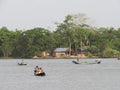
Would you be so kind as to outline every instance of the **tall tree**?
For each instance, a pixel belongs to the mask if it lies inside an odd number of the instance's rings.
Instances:
[[[13,48],[13,44],[12,39],[13,33],[9,31],[6,27],[2,27],[0,30],[0,43],[1,41],[0,49],[2,52],[4,57],[7,57],[11,55]]]
[[[57,28],[56,32],[62,33],[62,37],[61,35],[62,39],[64,36],[65,41],[68,41],[65,43],[70,43],[67,45],[71,48],[75,47],[74,48],[74,50],[76,50],[75,46],[77,45],[75,44],[78,44],[76,41],[77,37],[79,37],[79,41],[80,41],[79,45],[78,46],[80,46],[82,49],[83,41],[84,39],[82,38],[86,38],[85,34],[83,35],[84,30],[88,28],[90,26],[86,24],[86,23],[88,19],[89,18],[86,18],[85,14],[70,14],[72,15],[68,15],[66,16],[64,21],[62,22],[64,23],[57,23]],[[70,50],[69,52],[71,52]]]

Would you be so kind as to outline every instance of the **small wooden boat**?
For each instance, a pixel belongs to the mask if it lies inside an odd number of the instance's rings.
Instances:
[[[20,62],[16,61],[18,62],[16,62],[17,64],[22,66],[23,65],[27,65],[23,60]]]
[[[18,63],[18,65],[28,65],[25,63]]]
[[[34,75],[37,76],[45,76],[46,75],[45,72],[40,73],[42,72],[34,72]]]
[[[75,61],[71,61],[75,64],[100,64],[102,62],[98,60],[97,60],[93,62],[86,62],[88,61],[84,62],[77,61],[73,60]]]

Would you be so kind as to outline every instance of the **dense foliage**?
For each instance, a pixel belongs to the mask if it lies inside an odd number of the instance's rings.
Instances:
[[[22,31],[24,30],[13,30],[11,31],[6,28],[8,27],[2,27],[0,30],[0,56],[2,57],[6,57],[25,58],[32,57],[35,55],[41,55],[39,54],[43,51],[52,52],[55,48],[62,47],[69,47],[74,51],[69,54],[76,54],[78,49],[82,49],[85,54],[91,57],[91,56],[106,57],[119,57],[120,55],[120,28],[116,29],[112,28],[107,28],[103,27],[97,28],[92,27],[86,24],[86,22],[88,18],[82,14],[77,14],[75,15],[67,15],[64,20],[63,23],[56,23],[57,27],[55,31],[51,31],[47,29],[41,28],[36,28],[28,30]]]

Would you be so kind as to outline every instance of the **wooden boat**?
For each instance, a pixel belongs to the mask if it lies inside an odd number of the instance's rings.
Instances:
[[[74,64],[100,64],[102,62],[98,60],[97,60],[93,62],[83,62],[75,61],[76,60],[72,61]]]
[[[18,63],[18,65],[28,65],[25,63]]]
[[[23,65],[27,65],[23,60],[20,62],[16,61],[18,62],[16,62],[17,64],[22,66]]]
[[[40,73],[42,72],[34,72],[34,75],[37,76],[45,76],[46,75],[45,72]]]

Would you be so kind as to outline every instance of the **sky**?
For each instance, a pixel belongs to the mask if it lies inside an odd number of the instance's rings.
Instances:
[[[91,23],[90,24],[91,26],[102,27],[110,27],[119,28],[120,26],[120,0],[0,0],[0,28],[4,26],[5,26],[9,29],[13,30],[18,29],[24,30],[28,29],[32,29],[36,27],[40,27],[52,30],[55,30],[56,27],[55,22],[57,22],[62,23],[67,15],[70,14],[75,14],[82,13],[87,15],[85,16],[91,19]]]

